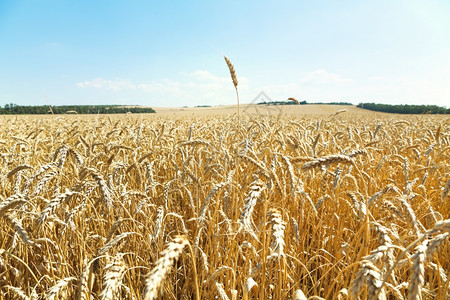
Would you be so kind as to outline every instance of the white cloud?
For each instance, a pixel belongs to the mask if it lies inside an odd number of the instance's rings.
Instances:
[[[243,77],[238,78],[239,84],[238,86],[241,104],[252,102],[262,90],[274,101],[280,101],[292,97],[310,102],[343,101],[349,101],[354,103],[365,102],[400,103],[421,104],[427,103],[448,106],[450,95],[450,68],[443,68],[432,72],[424,73],[419,76],[377,76],[357,77],[350,79],[323,69],[313,71],[296,80],[270,83],[271,78],[266,78],[268,84],[254,83]],[[228,72],[222,76],[218,76],[206,70],[197,70],[190,73],[181,73],[170,79],[165,79],[142,82],[119,78],[111,80],[102,78],[98,78],[77,83],[78,87],[85,90],[92,89],[114,92],[115,96],[109,94],[105,97],[113,101],[124,99],[137,103],[158,106],[192,106],[204,104],[212,105],[229,104],[234,104],[236,100],[234,88]]]
[[[319,85],[332,84],[338,84],[351,83],[353,79],[345,78],[337,74],[329,72],[324,69],[320,69],[306,74],[306,76],[302,78],[301,82],[304,84],[315,84]]]
[[[188,74],[184,73],[179,74],[181,75],[177,80],[167,79],[156,80],[148,82],[133,82],[128,79],[119,79],[111,80],[100,78],[78,82],[76,85],[81,88],[91,88],[109,90],[116,92],[134,91],[139,92],[156,99],[163,99],[172,102],[170,99],[175,99],[181,105],[190,104],[188,105],[209,104],[225,104],[234,101],[234,88],[230,77],[223,77],[217,76],[205,70],[197,70]],[[248,90],[249,86],[248,78],[240,77],[238,87],[240,91]],[[182,100],[184,104],[180,103]]]
[[[390,82],[385,80],[379,88],[384,94],[384,99],[389,99],[398,103],[419,104],[434,104],[448,107],[450,102],[450,87],[448,83],[450,80],[450,69],[448,70],[441,70],[429,73],[419,77],[403,76],[405,77],[393,78]]]
[[[212,82],[222,82],[229,81],[227,78],[223,77],[219,77],[212,74],[208,71],[204,70],[197,70],[187,75],[189,76],[189,77],[197,81]]]
[[[150,93],[158,92],[159,93],[178,93],[180,90],[180,85],[178,82],[169,80],[167,79],[161,79],[163,80],[154,81],[150,83],[143,83],[137,84],[137,88],[138,90]]]
[[[337,74],[329,72],[324,69],[319,69],[305,74],[296,81],[277,84],[271,84],[262,86],[258,89],[251,89],[255,95],[262,90],[275,101],[280,101],[285,100],[290,97],[294,97],[300,100],[305,100],[313,102],[328,101],[337,101],[340,99],[346,99],[345,92],[348,91],[348,87],[354,83],[353,79],[346,78]]]
[[[300,86],[296,83],[286,83],[288,84],[269,85],[266,86],[262,89],[268,93],[295,93],[299,91],[300,90]]]
[[[132,83],[129,79],[124,79],[106,80],[101,78],[97,78],[92,80],[80,82],[76,84],[78,87],[85,88],[95,88],[100,89],[102,88],[114,91],[129,90],[134,90],[136,89],[136,85]]]

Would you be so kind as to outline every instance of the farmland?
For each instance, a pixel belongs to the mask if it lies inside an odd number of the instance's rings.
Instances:
[[[154,115],[117,115],[1,116],[0,140],[0,298],[5,299],[116,299],[308,299],[350,299],[359,297],[373,299],[448,299],[450,260],[450,118],[437,115],[394,115],[364,111],[354,107],[304,105],[292,107],[241,107],[240,121],[237,123],[236,107],[160,109]]]

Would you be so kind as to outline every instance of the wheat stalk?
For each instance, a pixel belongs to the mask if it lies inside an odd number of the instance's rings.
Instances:
[[[230,60],[225,56],[224,57],[225,61],[228,67],[231,77],[236,93],[238,109],[238,130],[240,130],[240,107],[239,100],[238,85],[238,81],[236,73],[234,66]]]

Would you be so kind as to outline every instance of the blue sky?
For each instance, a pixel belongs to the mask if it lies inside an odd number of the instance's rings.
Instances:
[[[227,55],[234,63],[239,79],[241,102],[251,102],[262,90],[274,100],[284,100],[290,97],[310,101],[334,101],[424,104],[450,105],[450,0],[430,0],[324,1],[136,1],[0,0],[0,105],[15,103],[20,105],[107,104],[138,104],[152,106],[183,106],[231,104],[235,102],[234,90],[222,55]]]

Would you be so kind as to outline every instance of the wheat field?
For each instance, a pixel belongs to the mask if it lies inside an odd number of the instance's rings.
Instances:
[[[442,116],[403,116],[340,111],[328,115],[242,114],[238,123],[236,114],[213,116],[96,116],[2,117],[0,138],[0,299],[358,299],[449,299],[450,253],[450,118]]]

